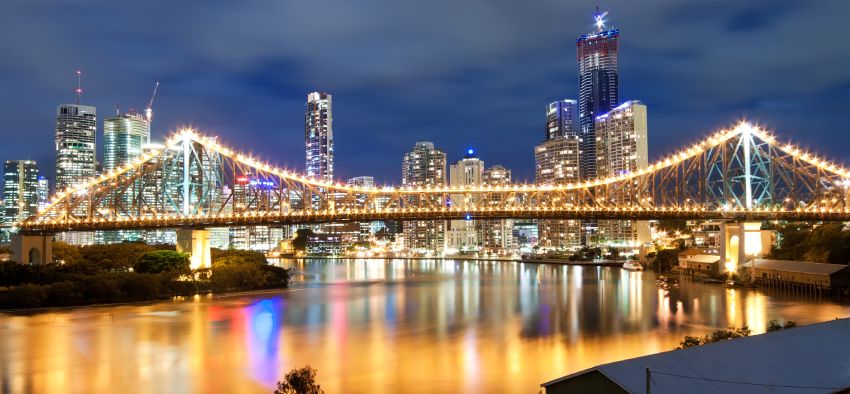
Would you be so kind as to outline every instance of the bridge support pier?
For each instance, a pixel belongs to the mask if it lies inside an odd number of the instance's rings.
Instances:
[[[12,260],[25,264],[47,264],[53,262],[52,245],[53,239],[53,235],[38,235],[16,234],[11,237]]]
[[[723,223],[720,228],[720,253],[721,261],[724,265],[721,269],[725,268],[725,272],[736,272],[738,267],[742,264],[746,263],[749,258],[761,258],[770,248],[771,244],[769,231],[761,230],[761,222],[744,222],[742,223]]]
[[[203,268],[207,268],[211,267],[210,234],[210,230],[200,229],[181,229],[176,231],[176,250],[182,253],[186,253],[190,255],[190,265],[192,269]]]

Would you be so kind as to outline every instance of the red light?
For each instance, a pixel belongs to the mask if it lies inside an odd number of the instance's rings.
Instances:
[[[249,179],[247,178],[249,177],[241,176],[236,179],[237,183],[244,184],[248,183]]]

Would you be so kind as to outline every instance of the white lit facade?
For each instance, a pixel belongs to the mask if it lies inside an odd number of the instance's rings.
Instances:
[[[580,161],[579,140],[577,136],[557,136],[551,140],[543,142],[535,148],[535,182],[539,185],[562,185],[579,182]],[[581,247],[581,220],[538,220],[538,245],[543,249],[573,250]]]
[[[10,226],[15,223],[37,214],[38,210],[38,167],[35,161],[27,160],[11,160],[4,163],[4,187],[3,192],[5,225]]]
[[[427,186],[444,186],[446,182],[446,155],[442,150],[436,149],[432,142],[417,142],[412,150],[404,155],[402,166],[402,186],[406,187]],[[409,251],[425,254],[441,251],[444,246],[444,239],[445,221],[427,221],[419,220],[417,221],[404,221],[403,226],[403,237],[405,248]],[[445,202],[441,201],[437,202],[441,204]],[[419,198],[412,196],[408,198]]]
[[[479,247],[478,233],[476,227],[476,221],[471,219],[465,220],[452,220],[446,221],[445,248],[445,253],[470,252],[477,251]],[[473,149],[469,149],[464,158],[450,165],[449,174],[449,187],[472,187],[481,185],[484,168],[484,162],[477,157]],[[478,196],[467,197],[463,194],[452,194],[450,202],[453,206],[457,205],[476,204]],[[468,198],[473,200],[466,200]]]

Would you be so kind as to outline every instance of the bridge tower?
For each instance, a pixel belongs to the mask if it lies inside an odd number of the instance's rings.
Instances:
[[[765,230],[761,230],[761,222],[740,222],[738,223],[723,223],[720,228],[720,256],[726,272],[736,272],[738,267],[747,262],[748,259],[759,258],[769,251],[771,244],[771,236],[769,231]]]
[[[53,262],[52,246],[53,238],[53,234],[41,234],[37,235],[21,234],[14,234],[11,239],[12,253],[12,260],[25,264],[47,264]]]
[[[211,266],[210,231],[205,229],[179,229],[176,233],[176,251],[182,253],[186,253],[190,255],[190,266],[192,269],[212,267]]]

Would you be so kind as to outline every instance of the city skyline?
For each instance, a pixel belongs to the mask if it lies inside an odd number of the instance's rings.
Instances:
[[[578,86],[574,52],[575,37],[593,31],[592,7],[585,5],[553,5],[547,11],[531,7],[506,23],[485,26],[497,34],[488,38],[473,36],[450,23],[448,33],[467,38],[484,49],[499,45],[505,53],[470,53],[461,64],[445,52],[459,48],[424,50],[436,70],[379,52],[376,57],[394,62],[360,64],[364,57],[346,52],[335,42],[353,39],[328,33],[310,40],[314,44],[333,44],[331,57],[349,70],[328,69],[327,61],[306,62],[299,54],[293,61],[278,60],[254,34],[245,34],[244,44],[256,44],[261,56],[248,56],[249,66],[239,73],[215,48],[201,47],[214,55],[211,63],[187,73],[185,64],[174,69],[173,46],[166,46],[158,34],[139,50],[140,64],[131,66],[110,58],[101,64],[86,64],[86,55],[111,53],[116,47],[79,43],[55,60],[22,74],[15,64],[5,65],[16,73],[5,73],[7,92],[1,115],[10,127],[3,132],[5,143],[0,154],[5,159],[33,159],[45,166],[51,162],[50,147],[28,141],[30,135],[49,142],[54,127],[49,115],[59,104],[73,102],[76,67],[83,69],[83,103],[103,108],[144,108],[155,81],[163,81],[155,107],[152,140],[160,140],[171,130],[190,124],[207,134],[220,135],[222,142],[252,150],[260,157],[288,168],[303,169],[303,155],[297,144],[303,131],[303,96],[317,89],[333,93],[336,103],[338,180],[361,175],[375,175],[377,183],[398,184],[395,162],[415,140],[427,139],[444,148],[450,161],[459,158],[468,146],[474,146],[485,160],[505,165],[519,182],[532,180],[533,157],[510,153],[530,149],[538,142],[542,104],[574,96]],[[621,98],[639,98],[653,108],[650,158],[657,158],[713,129],[745,117],[764,124],[788,140],[801,140],[805,134],[812,145],[828,147],[830,157],[848,148],[838,137],[847,131],[839,119],[838,106],[850,89],[840,72],[850,63],[844,54],[806,46],[801,39],[790,39],[782,49],[765,49],[771,41],[802,31],[820,31],[829,40],[830,16],[841,14],[842,4],[826,1],[816,10],[784,2],[766,2],[744,5],[721,3],[687,12],[688,8],[652,4],[637,10],[631,5],[613,1],[600,6],[612,11],[609,23],[623,32],[620,71],[623,76]],[[528,27],[522,18],[545,14],[561,17],[556,31]],[[781,50],[798,54],[780,73],[767,61]],[[84,27],[81,34],[103,41],[109,38],[99,23]],[[10,55],[43,43],[3,43]],[[131,42],[140,35],[133,17],[122,30]],[[35,6],[11,9],[12,14],[37,15],[46,11]],[[736,51],[734,67],[718,61],[728,57],[727,52],[746,45],[747,51]],[[353,19],[355,32],[369,31],[362,14]],[[16,79],[38,80],[30,89],[17,86]],[[417,36],[417,42],[435,40],[430,30]],[[66,22],[44,30],[42,37],[56,33]],[[555,56],[534,56],[545,41],[545,50]],[[117,11],[114,6],[99,10],[100,17]],[[190,26],[213,17],[203,12]],[[440,3],[424,16],[435,19]],[[456,10],[461,16],[478,6]],[[517,35],[506,43],[494,38]],[[8,99],[25,106],[16,111]],[[684,36],[673,33],[686,29],[693,34]],[[50,168],[41,168],[45,175],[53,177]],[[102,122],[98,123],[98,141],[102,136]],[[47,16],[22,20],[46,21]],[[185,45],[186,38],[170,45]],[[815,76],[807,72],[818,65]],[[392,44],[380,41],[379,49]],[[454,104],[462,96],[464,105]],[[165,32],[172,22],[164,21]],[[188,55],[204,56],[189,50]],[[506,18],[499,12],[493,18]]]

